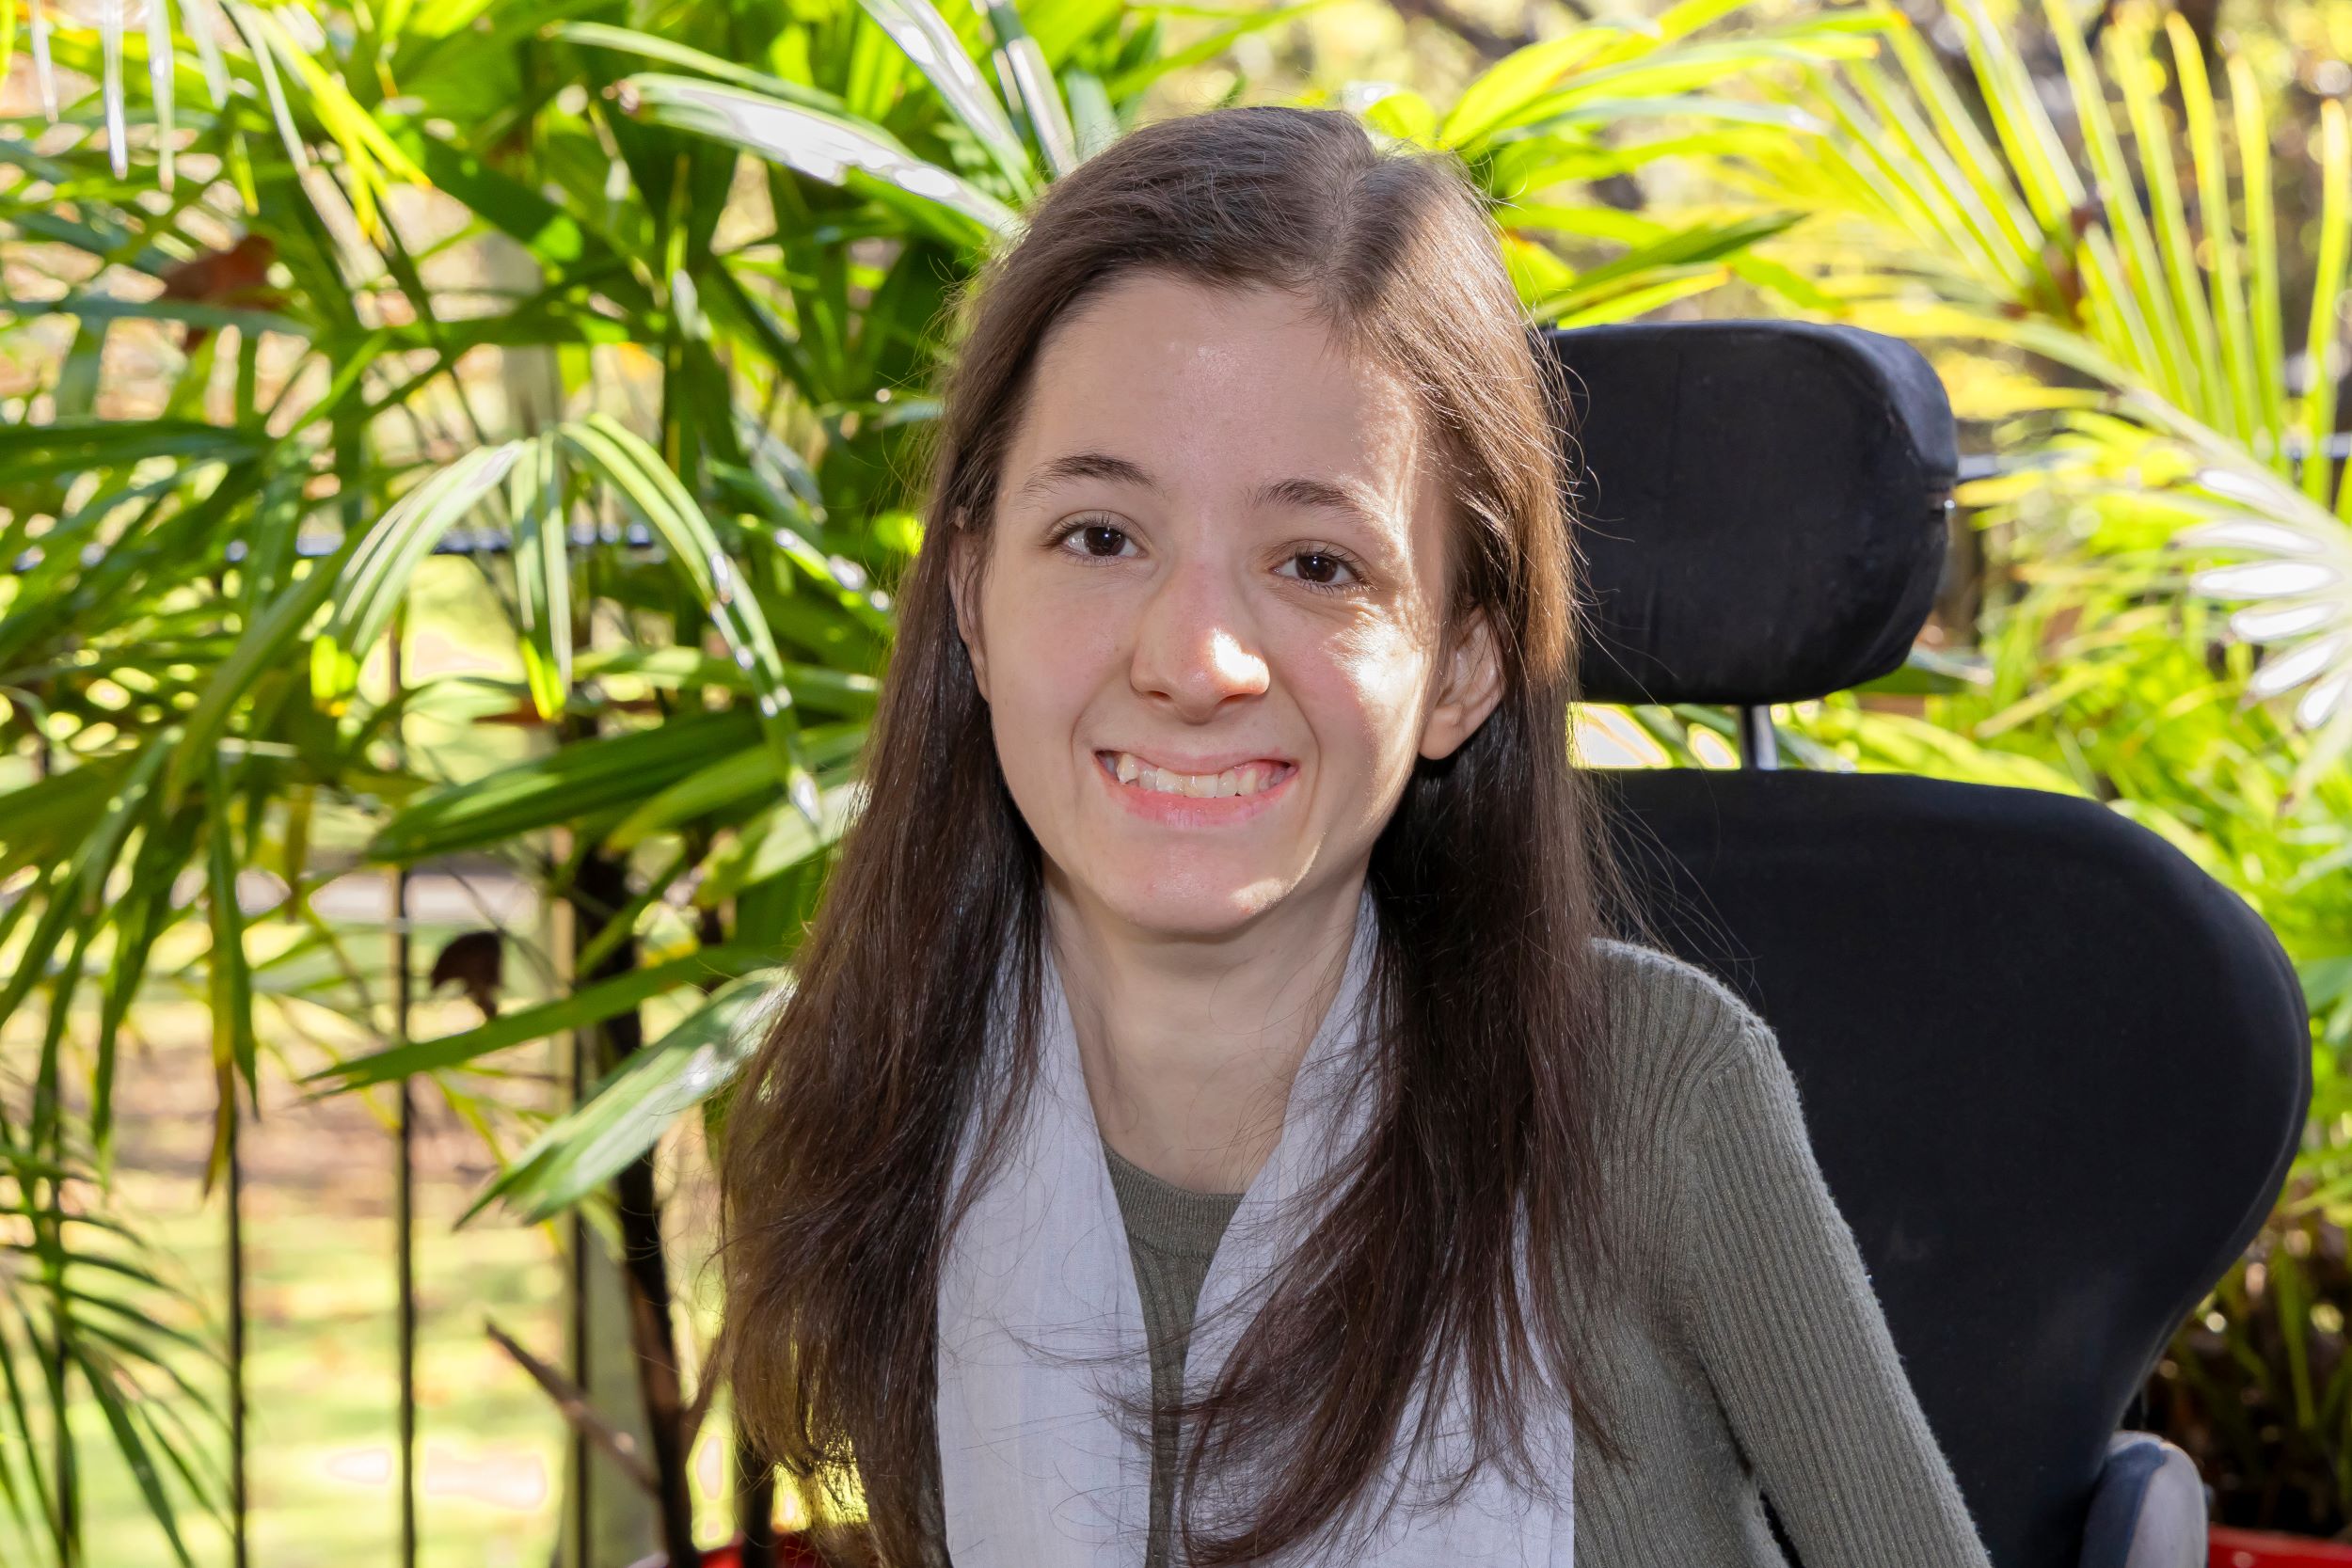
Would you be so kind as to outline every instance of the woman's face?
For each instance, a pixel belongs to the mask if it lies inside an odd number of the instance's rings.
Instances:
[[[1500,696],[1500,671],[1481,617],[1439,665],[1448,526],[1442,477],[1416,436],[1412,406],[1393,376],[1347,360],[1295,295],[1271,291],[1230,292],[1148,272],[1122,278],[1059,321],[1040,348],[1029,403],[1005,464],[977,608],[959,571],[957,609],[1011,796],[1041,846],[1055,888],[1089,913],[1162,933],[1210,936],[1232,930],[1301,890],[1336,892],[1355,886],[1419,756],[1444,757],[1478,727]]]

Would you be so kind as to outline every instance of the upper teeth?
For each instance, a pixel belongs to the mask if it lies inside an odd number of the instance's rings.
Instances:
[[[1117,752],[1113,754],[1115,773],[1122,782],[1136,784],[1150,790],[1202,798],[1251,795],[1265,787],[1280,770],[1279,765],[1252,763],[1211,774],[1179,774],[1143,763],[1131,753]]]

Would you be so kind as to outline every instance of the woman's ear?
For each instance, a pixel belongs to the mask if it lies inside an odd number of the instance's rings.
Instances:
[[[1475,733],[1500,701],[1503,684],[1502,666],[1491,626],[1484,608],[1472,608],[1440,671],[1419,750],[1422,755],[1435,761],[1446,757]]]
[[[982,702],[988,701],[988,684],[984,648],[977,630],[978,622],[974,603],[973,568],[977,563],[978,545],[965,523],[965,513],[960,507],[953,511],[949,539],[947,573],[957,631],[965,647]]]

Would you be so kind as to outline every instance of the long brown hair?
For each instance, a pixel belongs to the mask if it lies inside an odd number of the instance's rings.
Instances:
[[[1419,761],[1369,867],[1380,931],[1371,987],[1380,1077],[1372,1130],[1335,1202],[1200,1403],[1187,1466],[1253,1465],[1263,1507],[1240,1531],[1185,1534],[1186,1560],[1206,1567],[1271,1555],[1341,1519],[1388,1457],[1418,1376],[1462,1378],[1479,1457],[1528,1473],[1521,1383],[1536,1355],[1571,1398],[1580,1440],[1622,1454],[1582,1354],[1591,1321],[1571,1300],[1612,1272],[1591,1119],[1604,1006],[1592,940],[1629,911],[1566,734],[1579,589],[1564,445],[1567,401],[1518,302],[1484,204],[1452,153],[1376,146],[1356,119],[1338,111],[1255,105],[1214,110],[1137,128],[1057,182],[963,297],[930,458],[925,542],[898,587],[899,630],[864,763],[868,791],[796,961],[796,986],[738,1091],[723,1153],[724,1370],[753,1441],[796,1479],[838,1480],[853,1463],[870,1517],[860,1557],[898,1568],[939,1560],[933,1349],[942,1241],[978,1179],[949,1192],[955,1140],[975,1116],[992,1153],[1030,1080],[1036,1028],[1008,1071],[982,1053],[1002,954],[1013,943],[1021,1019],[1033,1025],[1043,916],[1040,850],[1007,789],[948,592],[953,530],[983,547],[1040,341],[1062,312],[1137,267],[1215,286],[1282,288],[1310,302],[1347,347],[1400,372],[1452,475],[1451,625],[1475,605],[1494,628],[1506,690],[1486,722],[1445,761]],[[1511,1263],[1519,1225],[1534,1257],[1561,1260],[1559,1278],[1523,1281]]]

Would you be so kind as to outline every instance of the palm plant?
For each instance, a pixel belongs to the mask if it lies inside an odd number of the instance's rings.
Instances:
[[[225,1506],[228,1481],[210,1451],[218,1444],[217,1413],[187,1365],[214,1354],[197,1302],[164,1273],[137,1230],[94,1203],[87,1149],[37,1117],[33,1127],[0,1130],[0,1209],[10,1224],[0,1247],[0,1388],[9,1422],[8,1440],[0,1449],[0,1504],[21,1550],[70,1559],[82,1531],[77,1495],[87,1439],[74,1429],[78,1388],[98,1407],[112,1444],[183,1561],[187,1551],[175,1523],[175,1492],[216,1517]]]
[[[1827,157],[1795,157],[1787,148],[1724,165],[1724,174],[1773,205],[1801,201],[1829,220],[1772,250],[1809,279],[1803,306],[1924,342],[2010,350],[2043,372],[1991,388],[1976,417],[2008,421],[1994,436],[2014,478],[1979,487],[1989,523],[2057,523],[2042,546],[2109,526],[2128,537],[2090,542],[2104,555],[2160,546],[2227,549],[2258,559],[2174,579],[2188,594],[2259,603],[2230,617],[2231,631],[2268,652],[2246,691],[2257,701],[2301,689],[2292,716],[2309,740],[2280,807],[2289,810],[2352,744],[2352,636],[2338,627],[2352,612],[2344,533],[2352,522],[2352,475],[2326,456],[2336,421],[2342,316],[2352,248],[2352,131],[2340,100],[2317,102],[2316,232],[2305,297],[2285,301],[2270,121],[2253,69],[2241,53],[2227,56],[2228,116],[2216,102],[2193,29],[2175,12],[2162,21],[2179,107],[2168,114],[2152,8],[2120,4],[2101,37],[2102,71],[2070,10],[2049,0],[2041,8],[2070,93],[2071,119],[2058,122],[2014,40],[1978,0],[1955,12],[1991,131],[1981,129],[1907,23],[1888,30],[1900,81],[1871,61],[1812,73],[1790,93],[1835,121]]]

